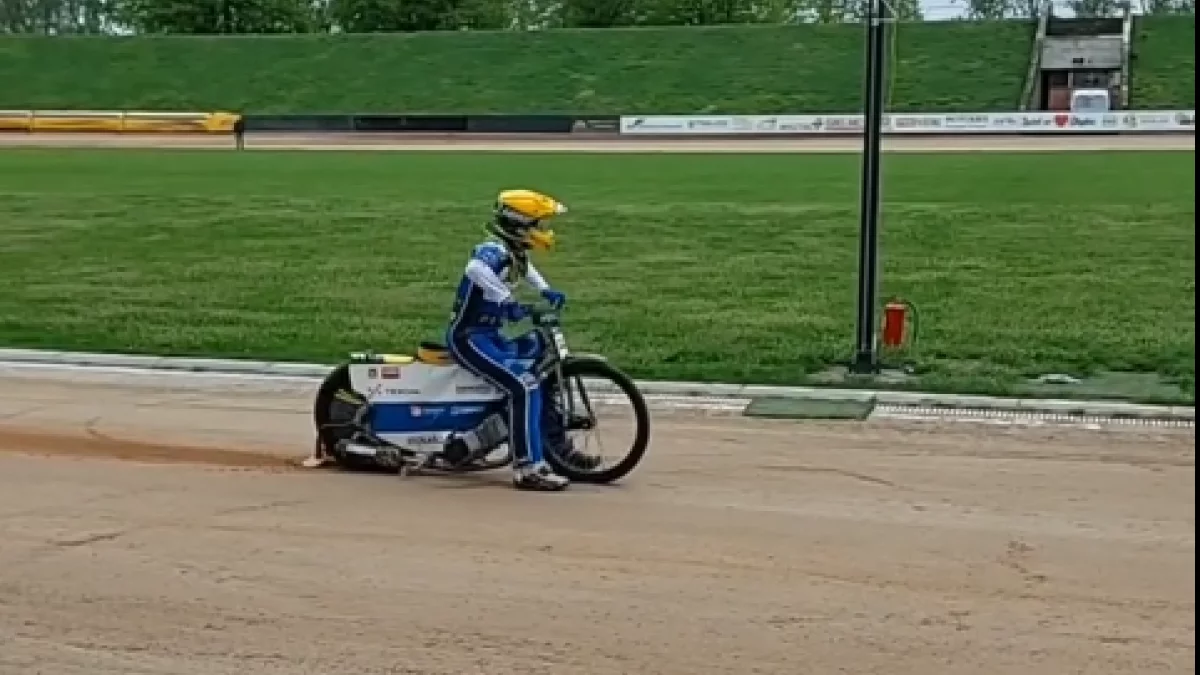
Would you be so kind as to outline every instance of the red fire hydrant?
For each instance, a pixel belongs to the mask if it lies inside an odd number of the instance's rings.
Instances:
[[[892,349],[899,349],[904,345],[909,312],[913,309],[911,304],[904,300],[894,299],[886,304],[883,309],[882,336],[882,343],[885,348]]]

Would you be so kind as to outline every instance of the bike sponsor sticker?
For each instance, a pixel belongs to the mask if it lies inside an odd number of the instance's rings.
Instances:
[[[443,406],[429,406],[413,405],[409,407],[409,414],[413,417],[437,416],[443,414],[447,409]]]
[[[450,414],[454,416],[463,416],[480,414],[486,410],[486,406],[455,406],[450,409]]]
[[[404,440],[405,443],[415,445],[426,445],[439,444],[443,442],[443,438],[441,435],[433,434],[426,434],[422,435],[416,435],[406,436]]]

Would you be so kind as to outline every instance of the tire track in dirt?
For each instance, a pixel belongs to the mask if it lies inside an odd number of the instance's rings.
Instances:
[[[301,469],[296,458],[254,450],[230,448],[226,449],[202,446],[114,437],[98,431],[93,424],[86,427],[81,434],[6,427],[0,427],[0,452],[50,457],[84,459],[110,459],[139,463],[162,464],[192,464],[241,469],[268,469],[274,472],[284,472]]]

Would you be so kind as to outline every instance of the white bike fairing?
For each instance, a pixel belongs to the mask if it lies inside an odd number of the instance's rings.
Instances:
[[[489,413],[504,401],[505,393],[486,380],[458,366],[437,365],[411,361],[405,363],[352,363],[349,368],[350,388],[364,397],[373,410],[373,431],[384,440],[410,449],[433,451],[439,450],[452,433],[468,431],[477,427]]]

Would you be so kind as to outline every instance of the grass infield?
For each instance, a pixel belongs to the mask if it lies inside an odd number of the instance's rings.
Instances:
[[[0,36],[0,109],[64,109],[223,110],[274,114],[351,113],[662,114],[846,113],[861,109],[863,38],[861,25],[763,25],[526,31],[440,31],[354,35],[77,37]],[[1036,28],[1033,20],[993,22],[966,21],[899,24],[895,34],[888,109],[911,112],[1013,110],[1018,104]],[[1178,59],[1189,47],[1170,41],[1168,54]]]
[[[565,318],[577,348],[602,351],[640,378],[789,384],[809,382],[815,373],[850,356],[855,312],[858,158],[852,155],[598,155],[62,150],[4,150],[0,159],[0,341],[9,346],[334,361],[350,349],[407,350],[422,338],[439,338],[467,251],[480,239],[490,200],[499,188],[528,185],[557,195],[573,208],[558,226],[561,249],[538,265],[571,299]],[[885,158],[882,296],[903,296],[917,305],[922,323],[917,343],[905,358],[916,362],[922,388],[1004,394],[1035,373],[1148,372],[1172,378],[1194,393],[1195,307],[1194,152],[890,155]]]

